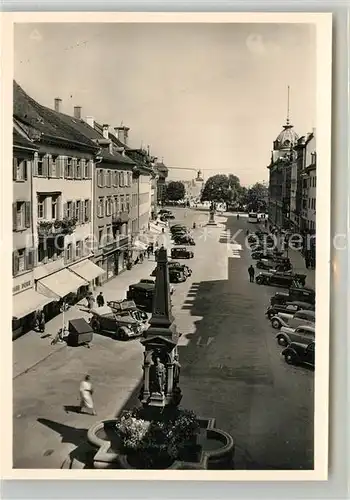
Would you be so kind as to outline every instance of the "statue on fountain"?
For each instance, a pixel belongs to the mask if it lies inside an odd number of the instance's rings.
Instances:
[[[208,225],[216,225],[215,218],[214,219],[215,211],[215,203],[213,200],[210,205],[209,214],[209,218]]]

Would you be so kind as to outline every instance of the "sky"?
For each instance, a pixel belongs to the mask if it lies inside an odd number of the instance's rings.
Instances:
[[[55,96],[62,99],[61,111],[72,115],[74,106],[82,106],[82,117],[93,116],[98,122],[109,124],[112,128],[123,124],[129,127],[129,143],[132,147],[149,146],[152,154],[163,160],[169,168],[169,179],[192,179],[197,169],[202,171],[205,179],[217,173],[234,174],[240,178],[242,186],[269,179],[267,167],[270,160],[272,144],[285,123],[287,112],[287,89],[290,85],[290,119],[298,135],[305,135],[315,127],[316,115],[316,50],[315,27],[311,25],[286,23],[268,24],[225,23],[169,24],[153,23],[131,24],[51,23],[15,25],[15,79],[29,95],[42,104],[53,108]],[[174,167],[179,167],[195,170],[179,170]]]

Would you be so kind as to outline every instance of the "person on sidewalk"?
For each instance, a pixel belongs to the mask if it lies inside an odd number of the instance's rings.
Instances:
[[[96,299],[98,307],[103,307],[105,303],[104,297],[102,291],[98,294],[98,295]]]
[[[250,277],[250,282],[254,282],[255,270],[253,266],[251,264],[249,268],[248,267],[249,279]]]
[[[90,380],[90,376],[86,375],[84,379],[80,384],[80,412],[83,413],[83,410],[86,409],[93,415],[96,415],[96,411],[95,411],[92,397],[93,391],[92,385]]]
[[[45,331],[45,315],[42,309],[39,314],[39,332],[44,333]]]
[[[87,298],[87,304],[89,309],[93,309],[94,308],[94,304],[95,300],[93,296],[92,292],[90,292]]]

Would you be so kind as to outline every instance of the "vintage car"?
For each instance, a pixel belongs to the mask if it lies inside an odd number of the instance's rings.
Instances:
[[[186,245],[195,246],[196,244],[193,238],[189,235],[175,235],[174,238],[174,243],[177,244],[182,245]]]
[[[298,301],[306,302],[313,305],[315,304],[315,291],[311,288],[303,286],[305,287],[290,287],[287,292],[279,292],[275,293],[275,295],[271,297],[270,302],[272,306],[283,304],[287,302]]]
[[[155,285],[155,278],[151,277],[149,278],[140,279],[140,282],[138,283],[147,283]],[[170,294],[172,295],[174,292],[174,288],[171,284],[170,286]]]
[[[183,230],[187,231],[188,229],[185,225],[181,224],[175,224],[170,227],[170,231],[171,233],[175,232],[179,230]]]
[[[137,306],[143,309],[148,312],[152,312],[153,299],[155,287],[154,283],[137,283],[129,286],[127,293],[127,300],[133,300]]]
[[[186,265],[176,261],[169,261],[168,266],[169,264],[169,269],[171,269],[173,268],[181,270],[184,274],[186,278],[192,275],[192,270]]]
[[[301,325],[309,325],[313,326],[315,323],[315,312],[307,310],[300,310],[294,313],[284,312],[280,312],[276,315],[271,318],[271,324],[274,329],[279,329],[282,327],[286,327],[295,328]]]
[[[120,340],[125,340],[142,335],[147,327],[144,322],[136,320],[129,315],[124,316],[114,312],[109,306],[104,306],[99,308],[90,310],[91,317],[89,321],[92,328],[97,333],[101,332],[110,334],[114,338]]]
[[[276,339],[279,345],[286,346],[293,342],[299,342],[305,344],[312,342],[315,338],[315,325],[311,326],[312,325],[300,325],[294,329],[286,327],[282,327],[278,334],[276,335]]]
[[[260,285],[264,285],[288,288],[292,286],[304,286],[306,279],[306,275],[298,274],[293,274],[282,272],[269,272],[265,271],[260,273],[259,273],[255,279],[255,282]]]
[[[257,269],[268,270],[273,270],[281,272],[291,271],[292,269],[292,265],[289,259],[288,260],[284,262],[282,261],[278,261],[270,259],[259,259],[256,264]]]
[[[186,248],[187,247],[175,247],[171,249],[171,258],[174,259],[189,259],[194,257],[194,253]]]
[[[138,321],[148,322],[148,314],[143,311],[137,308],[134,301],[130,301],[123,299],[124,300],[111,301],[107,301],[107,306],[109,307],[116,313],[123,316],[128,315],[134,319]]]
[[[180,267],[174,267],[169,265],[169,279],[170,283],[180,283],[186,281],[188,275],[186,271]],[[150,276],[154,277],[156,276],[157,266],[152,272]],[[172,291],[173,290],[175,288],[171,287]]]
[[[160,214],[160,219],[162,222],[166,222],[167,220],[171,220],[175,219],[175,216],[173,214],[169,213],[162,213],[164,214]]]
[[[282,251],[274,250],[276,251],[271,251],[268,249],[264,249],[262,250],[253,250],[251,254],[251,258],[255,260],[259,260],[264,259],[270,260],[278,262],[285,259],[283,256],[283,252]]]
[[[285,312],[289,314],[293,314],[301,309],[315,311],[315,306],[311,304],[304,302],[300,302],[294,301],[296,302],[287,302],[283,304],[277,304],[274,306],[269,306],[266,311],[265,314],[269,319],[281,312]]]
[[[315,366],[315,341],[306,344],[298,342],[293,342],[284,349],[281,354],[285,358],[286,363],[296,365],[302,364],[306,364],[313,367]]]

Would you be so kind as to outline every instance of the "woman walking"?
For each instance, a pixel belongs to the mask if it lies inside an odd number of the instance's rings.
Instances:
[[[94,409],[94,406],[92,397],[93,391],[92,386],[89,375],[86,375],[84,379],[80,384],[80,412],[83,413],[83,409],[86,408],[92,415],[96,415],[96,413]]]

